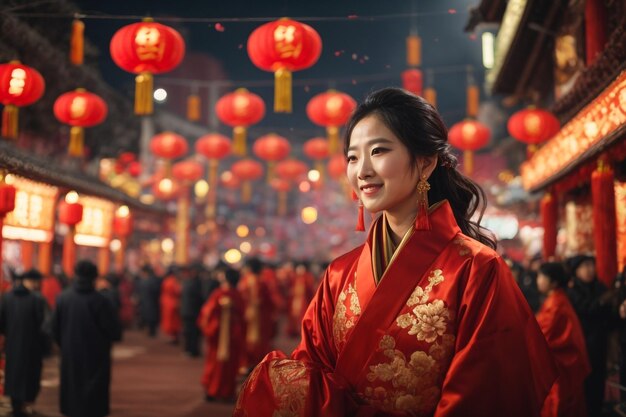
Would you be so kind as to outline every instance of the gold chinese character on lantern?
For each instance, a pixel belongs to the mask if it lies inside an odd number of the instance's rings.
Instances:
[[[86,105],[87,103],[85,98],[81,96],[73,97],[70,107],[70,114],[72,119],[78,119],[84,116],[86,109]]]
[[[143,26],[137,32],[135,38],[135,43],[137,46],[136,52],[140,60],[151,60],[162,58],[164,45],[160,41],[160,34],[157,28],[147,26]]]
[[[9,94],[13,96],[18,96],[22,94],[24,89],[25,84],[26,72],[20,68],[15,68],[11,73],[11,78],[9,84]]]
[[[275,48],[281,58],[298,57],[302,50],[302,42],[295,43],[295,27],[290,25],[290,26],[279,25],[274,32]]]

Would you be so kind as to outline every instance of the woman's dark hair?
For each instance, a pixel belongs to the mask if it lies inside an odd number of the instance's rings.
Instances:
[[[556,283],[558,287],[562,288],[566,287],[569,281],[569,276],[566,271],[565,267],[561,263],[553,262],[547,262],[549,263],[544,263],[539,267],[539,272],[549,278],[550,282]]]
[[[486,233],[480,224],[486,205],[486,197],[481,187],[455,169],[458,163],[456,156],[452,154],[448,139],[447,129],[436,109],[422,98],[399,88],[385,88],[372,93],[358,106],[348,122],[344,142],[344,154],[347,155],[350,137],[356,124],[367,116],[376,115],[386,126],[405,146],[414,157],[436,155],[438,159],[437,166],[428,180],[431,186],[428,196],[429,204],[434,204],[445,199],[449,201],[456,220],[463,233],[492,248],[496,248],[495,238]],[[479,215],[477,222],[470,220],[478,209]]]

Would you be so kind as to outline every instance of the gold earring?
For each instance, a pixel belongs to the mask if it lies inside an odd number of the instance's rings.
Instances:
[[[415,230],[430,230],[431,228],[428,216],[428,210],[429,206],[428,197],[428,192],[430,189],[430,185],[425,174],[423,174],[420,179],[417,185],[418,196],[417,201],[418,205],[418,209],[416,218],[415,223]]]

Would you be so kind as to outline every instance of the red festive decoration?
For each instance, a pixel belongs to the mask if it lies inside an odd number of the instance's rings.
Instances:
[[[182,191],[182,188],[179,183],[168,178],[162,178],[162,179],[155,181],[152,186],[152,194],[157,198],[161,200],[166,201],[172,200],[178,198]]]
[[[291,112],[292,108],[291,91],[291,72],[308,68],[316,63],[321,53],[322,44],[319,34],[310,26],[287,18],[283,18],[263,25],[254,30],[248,39],[247,48],[248,54],[254,65],[263,70],[275,73],[275,89],[274,112]]]
[[[241,183],[240,179],[235,176],[232,172],[228,171],[222,174],[220,178],[220,181],[223,186],[227,188],[234,189],[238,188],[242,184]]]
[[[555,195],[552,193],[546,193],[542,199],[540,205],[540,214],[544,230],[543,241],[543,260],[548,261],[555,256],[557,241],[557,233],[558,229],[557,225],[558,219],[558,202]]]
[[[133,230],[133,223],[134,223],[132,215],[130,213],[126,216],[115,216],[113,223],[113,230],[116,236],[123,238],[125,238],[131,235]]]
[[[418,96],[422,96],[423,92],[423,77],[422,72],[418,69],[409,69],[404,71],[403,71],[401,75],[403,88],[408,91]]]
[[[59,220],[60,222],[69,226],[75,226],[82,221],[83,213],[83,205],[77,202],[71,203],[64,200],[59,202]]]
[[[274,166],[276,162],[281,160],[287,157],[291,151],[291,147],[288,140],[281,136],[271,133],[258,138],[253,145],[253,153],[257,156],[268,163],[268,181],[270,181],[273,177]]]
[[[152,21],[152,19],[144,19],[143,22],[127,25],[116,32],[111,40],[110,47],[110,52],[114,62],[123,69],[129,72],[137,74],[136,80],[135,103],[135,113],[139,115],[151,114],[153,110],[152,96],[153,92],[153,79],[152,74],[167,72],[175,68],[182,61],[185,51],[185,44],[180,34],[172,28]]]
[[[43,78],[39,72],[32,68],[22,64],[18,61],[12,61],[6,64],[0,64],[0,101],[4,106],[2,117],[2,136],[6,138],[16,139],[18,132],[18,108],[29,105],[40,99],[44,92],[45,87],[45,83]]]
[[[315,168],[320,174],[320,180],[322,180],[324,176],[324,166],[322,160],[329,157],[329,146],[328,141],[324,138],[318,138],[309,139],[304,145],[303,150],[305,155],[312,160],[315,161]]]
[[[150,149],[152,153],[159,157],[166,159],[175,159],[185,155],[188,151],[188,145],[185,138],[172,132],[165,132],[155,135],[150,142]]]
[[[347,94],[332,90],[314,96],[309,102],[306,109],[307,115],[312,122],[318,125],[326,127],[329,141],[329,152],[332,154],[339,152],[339,128],[345,124],[356,107],[356,102]]]
[[[257,123],[262,120],[265,114],[265,104],[261,97],[248,91],[246,88],[240,88],[231,93],[225,95],[218,100],[215,107],[216,113],[221,122],[234,128],[233,133],[233,153],[240,156],[246,156],[246,141],[247,127]]]
[[[130,176],[136,178],[140,176],[142,172],[142,168],[141,163],[137,161],[132,161],[134,162],[129,163],[127,169]]]
[[[602,159],[600,159],[596,170],[592,173],[591,180],[591,185],[593,209],[593,230],[596,255],[596,269],[598,278],[609,288],[613,288],[613,282],[617,274],[617,230],[614,179],[614,174],[612,168]]]
[[[247,203],[250,201],[252,192],[250,181],[256,180],[262,176],[264,171],[262,165],[258,162],[251,159],[244,159],[232,164],[231,171],[236,177],[244,182],[242,190],[242,202]]]
[[[339,180],[346,178],[347,163],[345,155],[337,154],[332,157],[329,161],[327,166],[329,175],[334,179]]]
[[[231,151],[231,142],[226,136],[219,134],[207,134],[198,139],[195,145],[195,151],[210,160],[219,160],[228,156]]]
[[[296,159],[288,159],[277,164],[276,169],[276,173],[279,177],[287,180],[296,181],[300,177],[306,174],[308,170],[308,166],[303,162]]]
[[[176,163],[172,168],[172,173],[175,179],[176,179],[183,183],[188,183],[198,181],[202,176],[204,170],[202,164],[196,161],[192,160],[187,160]]]
[[[12,185],[4,183],[4,173],[0,173],[2,177],[0,184],[0,260],[2,259],[2,255],[3,239],[2,231],[4,223],[4,217],[9,213],[13,211],[15,207],[15,202],[16,188]],[[3,272],[1,267],[0,270],[0,283],[4,282],[3,281]]]
[[[560,124],[557,118],[550,112],[532,107],[519,111],[512,115],[508,121],[507,126],[510,135],[516,139],[530,145],[536,145],[544,142],[554,136],[560,129]]]
[[[82,65],[84,57],[84,23],[76,18],[72,23],[71,31],[70,44],[70,62],[74,65]]]
[[[449,143],[453,146],[464,151],[464,163],[465,171],[469,176],[473,170],[473,151],[477,150],[488,144],[491,133],[489,128],[475,120],[467,119],[452,126],[449,132]]]
[[[131,163],[136,160],[136,156],[134,153],[130,152],[123,152],[121,153],[120,153],[117,159],[121,164],[125,166],[130,164]]]
[[[56,118],[63,123],[68,124],[72,127],[70,133],[70,140],[68,150],[68,155],[76,157],[83,157],[84,132],[83,128],[98,125],[104,121],[108,112],[108,108],[105,102],[100,97],[95,94],[87,92],[85,89],[79,88],[74,91],[62,94],[55,102],[53,110]]]

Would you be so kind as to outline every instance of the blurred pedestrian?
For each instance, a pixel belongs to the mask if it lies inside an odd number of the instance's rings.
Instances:
[[[102,417],[109,414],[109,406],[111,371],[111,351],[113,342],[121,339],[121,332],[118,316],[112,303],[106,296],[95,290],[94,282],[98,274],[97,266],[88,260],[80,260],[74,268],[75,276],[73,284],[59,296],[52,322],[54,336],[61,350],[61,368],[60,409],[62,414],[69,417]]]
[[[23,274],[15,276],[14,289],[2,295],[2,301],[0,305],[0,333],[5,336],[5,354],[6,362],[4,382],[4,395],[10,397],[14,417],[21,417],[26,416],[26,405],[35,401],[40,389],[40,383],[42,368],[42,361],[47,338],[43,331],[43,326],[46,318],[47,304],[44,298],[38,291],[42,277],[41,273],[35,269],[31,269]]]
[[[184,268],[182,285],[181,302],[181,315],[183,326],[184,350],[191,357],[198,357],[200,353],[200,331],[197,325],[198,316],[202,307],[204,300],[202,294],[202,285],[200,275],[204,269],[202,264],[196,263],[190,267]]]

